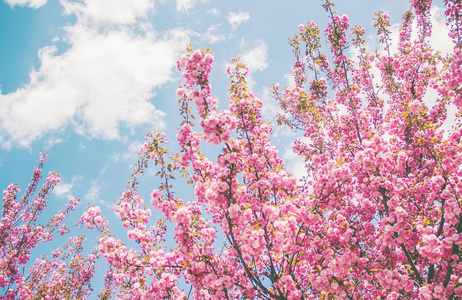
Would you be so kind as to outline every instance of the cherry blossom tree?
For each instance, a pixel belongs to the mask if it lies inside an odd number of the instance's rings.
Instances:
[[[67,234],[71,229],[63,222],[79,203],[80,199],[71,199],[64,209],[58,212],[45,223],[39,223],[39,217],[46,207],[49,193],[59,183],[60,179],[58,172],[50,172],[43,186],[39,188],[40,182],[43,177],[42,171],[48,155],[46,153],[39,155],[38,166],[34,167],[31,182],[22,196],[18,196],[21,192],[17,184],[11,184],[3,193],[3,199],[0,226],[0,287],[3,291],[0,299],[79,299],[91,294],[90,280],[93,276],[96,266],[96,259],[99,254],[96,250],[86,255],[82,254],[82,244],[85,240],[84,234],[71,237],[67,243],[54,251],[48,256],[44,255],[36,259],[34,263],[30,263],[31,253],[38,245],[51,241],[58,236]]]
[[[33,264],[30,277],[19,275],[18,266],[24,266],[36,242],[48,239],[60,223],[45,227],[18,226],[19,221],[32,225],[35,217],[18,217],[20,211],[41,211],[40,201],[29,204],[16,200],[17,186],[11,185],[5,193],[1,234],[3,243],[0,282],[7,291],[4,297],[40,298],[44,294],[85,297],[90,292],[88,284],[97,256],[103,257],[108,266],[100,298],[139,299],[460,299],[462,295],[462,267],[460,263],[462,240],[461,190],[462,132],[459,121],[462,105],[461,0],[445,0],[447,23],[454,46],[453,52],[444,56],[432,49],[429,43],[432,27],[430,20],[431,1],[411,0],[411,10],[404,13],[396,53],[391,50],[392,40],[388,13],[380,12],[375,15],[374,23],[382,48],[373,53],[367,51],[362,26],[350,26],[348,16],[336,14],[329,0],[323,4],[330,21],[324,32],[328,43],[322,47],[320,28],[313,22],[300,25],[298,34],[289,41],[294,55],[292,74],[295,86],[282,88],[277,83],[271,88],[283,111],[277,118],[278,123],[299,133],[301,137],[294,141],[294,151],[304,160],[306,175],[300,180],[290,174],[278,150],[270,141],[273,126],[264,120],[261,113],[263,103],[248,87],[246,80],[248,69],[239,59],[233,59],[228,71],[231,79],[228,110],[221,110],[208,82],[213,60],[212,51],[189,48],[177,63],[184,79],[177,91],[182,119],[176,138],[181,148],[179,153],[169,153],[164,133],[152,132],[140,150],[140,157],[127,187],[114,206],[134,248],[123,242],[126,238],[114,235],[98,207],[89,207],[80,220],[89,228],[98,230],[100,235],[95,252],[84,257],[79,253],[62,251],[53,255],[54,261],[43,259]],[[139,193],[137,179],[150,164],[156,167],[159,185],[152,192],[149,206]],[[177,198],[178,176],[184,179],[194,195],[189,199]],[[451,130],[443,130],[450,104],[457,108],[457,119]],[[62,270],[51,281],[37,274],[48,266]],[[167,224],[174,224],[175,248],[166,247]],[[80,260],[87,267],[55,267],[69,257]],[[220,150],[218,157],[208,157],[203,150],[207,143]],[[56,183],[52,174],[42,190],[46,192]],[[152,209],[160,212],[166,217],[152,222]],[[416,39],[410,39],[414,18],[417,24]],[[75,277],[88,279],[72,290]],[[84,238],[77,236],[68,245],[79,244]]]

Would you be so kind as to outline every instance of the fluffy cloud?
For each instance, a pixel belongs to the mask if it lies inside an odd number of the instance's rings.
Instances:
[[[248,66],[251,72],[264,70],[264,69],[268,67],[268,53],[267,55],[268,48],[266,44],[262,41],[260,39],[257,43],[258,45],[252,49],[244,53],[241,57],[242,61]]]
[[[219,43],[226,40],[227,36],[223,33],[220,33],[219,31],[221,24],[216,24],[208,27],[205,33],[202,34],[201,37],[202,40],[212,44]]]
[[[255,85],[255,81],[252,76],[252,73],[266,69],[268,66],[268,53],[267,55],[268,47],[264,42],[260,40],[256,41],[256,46],[246,51],[247,44],[243,38],[241,41],[241,51],[245,51],[241,56],[241,61],[247,65],[249,69],[249,73],[247,77],[247,81],[251,89]]]
[[[61,5],[63,6],[66,14],[73,14],[77,16],[80,23],[92,23],[97,25],[106,24],[127,24],[134,23],[137,18],[146,18],[148,14],[154,7],[154,2],[150,0],[85,0],[81,2],[77,2],[70,0],[60,0]]]
[[[176,7],[177,11],[182,12],[188,12],[188,10],[192,7],[193,3],[193,0],[176,0]]]
[[[64,198],[68,198],[72,197],[71,190],[73,186],[73,184],[71,183],[64,183],[62,182],[54,188],[53,193],[59,197]]]
[[[250,19],[250,15],[246,12],[242,12],[236,13],[230,12],[227,17],[229,23],[232,27],[234,31],[240,24],[247,21]]]
[[[12,7],[16,5],[21,6],[25,6],[33,8],[38,8],[46,4],[47,0],[3,0]]]
[[[452,53],[454,46],[454,44],[448,35],[450,33],[446,24],[446,18],[444,13],[445,9],[441,7],[434,6],[431,10],[431,21],[433,25],[432,31],[432,35],[430,38],[430,45],[435,48],[435,50],[439,51],[443,53]]]
[[[104,187],[103,185],[98,184],[98,181],[96,180],[92,180],[91,184],[87,192],[84,196],[84,200],[92,203],[96,202],[101,201],[101,195],[100,197],[101,191]]]
[[[198,0],[176,0],[176,8],[178,12],[182,12],[187,13],[189,12],[189,8],[190,10]],[[206,2],[208,0],[201,0],[202,2]]]
[[[3,146],[14,144],[26,146],[50,132],[62,131],[71,126],[77,133],[87,136],[105,139],[119,139],[119,126],[123,125],[133,128],[141,124],[154,124],[158,127],[162,127],[161,118],[163,114],[150,102],[155,95],[154,89],[172,79],[173,69],[177,58],[188,39],[187,33],[179,30],[173,30],[159,36],[149,25],[138,26],[133,23],[140,18],[146,17],[153,4],[148,0],[133,1],[129,0],[103,1],[87,0],[82,3],[61,0],[67,12],[77,14],[77,22],[66,29],[65,41],[69,44],[68,50],[60,54],[54,45],[39,50],[40,68],[31,72],[29,83],[13,92],[5,95],[0,94],[0,136]],[[104,12],[103,4],[108,5],[110,13]]]
[[[286,164],[286,166],[290,174],[294,175],[298,180],[302,180],[303,179],[308,175],[304,160],[292,150],[293,145],[291,145],[291,147],[286,149],[286,150],[283,155],[283,158]]]
[[[99,181],[95,179],[91,183],[89,188],[87,192],[83,197],[84,201],[93,204],[101,205],[112,211],[114,207],[114,203],[111,201],[104,200],[102,196],[101,197],[101,192],[107,187],[103,184],[99,184]]]
[[[262,114],[265,119],[269,122],[273,122],[275,119],[277,113],[283,113],[283,111],[280,107],[278,102],[274,97],[271,91],[271,87],[270,86],[266,86],[264,87],[263,87],[261,92],[259,93],[258,94],[263,102],[262,110]],[[282,126],[281,126],[277,126],[274,133],[277,134],[279,129],[286,128]]]
[[[207,15],[208,14],[215,16],[220,16],[220,11],[216,8],[211,8],[213,9],[208,9],[207,11]]]
[[[128,162],[131,169],[133,163],[137,160],[138,153],[140,152],[140,149],[144,142],[136,141],[132,141],[132,142],[128,144],[126,151],[122,153],[118,153],[111,156],[111,159],[116,162],[121,161]]]
[[[53,193],[57,196],[61,198],[65,198],[68,199],[73,197],[72,193],[72,189],[74,186],[75,182],[83,178],[80,176],[76,176],[74,177],[73,177],[71,182],[66,182],[62,180],[61,181],[58,185],[57,184],[53,190]]]

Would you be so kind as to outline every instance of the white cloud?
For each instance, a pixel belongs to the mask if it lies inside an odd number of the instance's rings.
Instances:
[[[82,2],[78,2],[71,0],[60,0],[60,2],[64,8],[66,14],[74,14],[78,17],[79,22],[87,24],[91,23],[100,25],[105,24],[130,24],[135,22],[139,18],[146,18],[148,14],[154,7],[154,0],[83,0]]]
[[[298,155],[294,152],[292,148],[288,148],[283,155],[283,158],[286,164],[286,167],[288,171],[292,174],[298,179],[300,180],[304,178],[308,175],[307,172],[303,158]]]
[[[279,105],[279,104],[273,96],[270,86],[266,86],[262,91],[260,94],[261,95],[261,99],[263,102],[262,110],[262,114],[266,120],[270,121],[268,122],[273,122],[277,113],[281,113],[283,112]]]
[[[284,76],[283,77],[285,81],[286,86],[291,87],[295,86],[296,85],[295,81],[293,77],[290,73],[286,73],[282,75]]]
[[[88,190],[83,199],[90,204],[95,204],[102,205],[109,209],[113,209],[115,204],[111,201],[107,201],[101,198],[101,192],[105,187],[105,186],[98,183],[98,180],[92,180],[92,181]]]
[[[66,35],[64,39],[70,46],[68,50],[59,54],[55,46],[51,46],[40,49],[39,56],[41,63],[40,69],[30,72],[30,82],[13,92],[5,95],[0,94],[0,139],[4,148],[16,144],[26,146],[50,132],[57,133],[71,126],[78,134],[103,139],[120,139],[119,129],[121,125],[133,128],[141,124],[152,124],[159,128],[163,126],[161,119],[163,113],[155,108],[151,101],[155,94],[153,89],[171,80],[176,61],[188,40],[188,33],[180,30],[171,30],[161,37],[146,23],[141,22],[141,26],[124,26],[123,24],[134,22],[137,18],[144,17],[152,5],[151,1],[143,0],[137,1],[119,0],[110,2],[106,1],[87,0],[83,3],[77,3],[61,0],[68,12],[76,13],[78,17],[76,24],[66,28]],[[113,15],[102,12],[102,2],[112,8]],[[118,26],[107,27],[110,22]]]
[[[90,187],[86,194],[84,196],[84,200],[90,202],[96,202],[101,201],[100,196],[101,191],[104,187],[103,185],[99,185],[97,181],[95,180],[94,179],[91,183]]]
[[[16,5],[24,7],[24,6],[34,8],[36,9],[46,4],[47,2],[47,0],[4,0],[6,3],[12,7]]]
[[[176,7],[177,11],[182,12],[188,12],[188,10],[192,7],[193,3],[193,0],[176,0]]]
[[[220,14],[219,10],[216,9],[218,8],[211,8],[213,9],[209,9],[205,12],[208,14],[215,16],[219,16]]]
[[[56,196],[63,198],[68,198],[72,197],[71,190],[73,186],[73,184],[71,183],[66,183],[60,182],[54,189],[53,191]]]
[[[242,12],[236,13],[230,12],[227,17],[229,24],[232,26],[233,30],[237,29],[238,26],[244,22],[248,21],[250,19],[250,15],[246,12]]]
[[[73,177],[71,182],[66,182],[62,180],[61,180],[59,184],[57,184],[53,190],[53,193],[57,196],[61,198],[65,198],[68,199],[73,197],[72,192],[71,192],[74,185],[76,181],[80,180],[83,177],[79,176],[74,176],[76,177]]]
[[[241,59],[249,68],[251,72],[260,71],[261,71],[268,67],[268,53],[267,55],[268,48],[266,44],[262,41],[260,40],[258,41],[257,42],[257,46],[241,55]]]
[[[223,41],[226,40],[226,34],[221,34],[218,32],[221,25],[222,24],[216,24],[208,27],[205,33],[201,35],[201,38],[202,40],[212,44],[218,43]]]
[[[195,4],[198,0],[176,0],[176,8],[178,12],[181,12],[188,13],[189,11]],[[202,2],[206,2],[208,0],[201,0]]]
[[[132,141],[128,146],[126,151],[125,152],[120,154],[116,154],[112,156],[111,157],[112,160],[117,162],[118,161],[128,161],[130,164],[130,166],[134,163],[136,162],[138,153],[140,152],[141,145],[145,142],[136,141]]]
[[[452,53],[454,48],[454,44],[449,36],[448,37],[449,31],[447,24],[446,26],[445,8],[435,6],[431,8],[432,34],[430,38],[430,44],[434,49],[443,53],[444,54],[448,53]]]
[[[255,81],[252,76],[252,73],[266,69],[268,66],[268,47],[263,41],[259,40],[256,41],[256,46],[250,50],[246,50],[247,44],[243,38],[241,41],[241,49],[244,53],[240,57],[241,61],[246,64],[249,69],[249,73],[247,76],[247,81],[250,88],[251,88],[255,85]]]
[[[46,149],[50,149],[53,146],[57,144],[60,144],[64,142],[65,140],[61,138],[51,137],[49,137],[46,141]]]

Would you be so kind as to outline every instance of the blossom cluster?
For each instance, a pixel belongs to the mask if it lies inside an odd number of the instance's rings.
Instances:
[[[38,166],[34,167],[31,182],[21,197],[19,185],[11,184],[3,193],[0,226],[0,287],[3,291],[0,299],[16,299],[49,298],[51,294],[56,298],[64,297],[73,298],[80,298],[88,296],[91,291],[90,280],[93,276],[96,267],[95,260],[97,254],[81,255],[82,249],[81,245],[85,239],[83,235],[70,238],[67,244],[52,253],[51,257],[42,256],[28,266],[33,250],[39,245],[50,241],[69,232],[69,227],[63,222],[79,204],[80,200],[76,198],[71,198],[64,208],[48,219],[48,223],[38,223],[39,217],[46,207],[48,195],[60,181],[59,173],[49,172],[44,184],[39,188],[42,177],[42,170],[48,156],[45,152],[39,156]]]
[[[289,172],[278,149],[270,141],[274,127],[262,117],[263,102],[250,90],[246,80],[249,69],[239,58],[233,58],[227,71],[230,77],[229,105],[224,109],[213,94],[209,80],[213,59],[211,50],[195,50],[190,46],[177,62],[184,79],[177,90],[181,121],[176,138],[181,151],[169,154],[165,135],[155,132],[146,137],[131,179],[114,207],[127,236],[114,236],[99,207],[91,206],[83,213],[79,224],[98,231],[100,236],[93,251],[87,255],[80,254],[85,235],[74,236],[50,258],[42,257],[33,264],[29,278],[21,272],[37,244],[54,239],[55,233],[66,234],[69,230],[62,222],[79,202],[75,199],[45,225],[36,226],[37,216],[45,208],[46,194],[60,181],[57,173],[50,173],[43,188],[32,198],[41,177],[42,157],[32,176],[32,184],[18,202],[19,186],[12,184],[4,191],[1,227],[0,285],[5,291],[2,299],[21,295],[32,298],[54,293],[59,297],[85,298],[90,292],[89,282],[98,258],[104,258],[108,266],[99,298],[141,299],[462,299],[462,169],[462,128],[459,123],[447,132],[444,127],[449,105],[457,107],[457,123],[462,113],[462,56],[460,36],[460,0],[445,0],[450,37],[455,41],[454,51],[443,57],[429,47],[431,1],[411,1],[412,10],[404,12],[396,54],[392,52],[390,15],[378,11],[373,20],[382,48],[372,54],[366,50],[363,27],[350,25],[348,16],[333,12],[333,3],[327,0],[323,4],[330,20],[324,33],[329,53],[324,53],[319,26],[313,22],[300,25],[298,34],[289,41],[294,55],[293,75],[295,86],[282,88],[278,83],[271,89],[282,110],[276,121],[297,132],[300,138],[294,141],[293,149],[303,162],[306,172],[299,180]],[[147,206],[138,186],[138,178],[153,163],[159,184],[152,190]],[[191,199],[182,199],[175,192],[178,184],[191,187]],[[412,39],[414,15],[418,26],[417,39]],[[215,158],[203,152],[205,144],[217,154]],[[189,290],[182,290],[180,281],[189,286]],[[431,102],[429,94],[438,95]]]

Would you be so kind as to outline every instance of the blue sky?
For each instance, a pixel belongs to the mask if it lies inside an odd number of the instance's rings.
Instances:
[[[117,220],[111,208],[112,204],[123,192],[139,147],[144,142],[144,136],[154,128],[166,132],[172,150],[175,150],[175,137],[179,122],[175,91],[182,76],[176,68],[176,61],[190,42],[195,47],[210,48],[215,54],[214,70],[211,77],[212,91],[220,100],[221,109],[228,106],[226,65],[230,58],[240,56],[249,65],[252,88],[265,103],[264,115],[271,122],[277,109],[269,94],[269,85],[278,82],[283,86],[291,84],[288,76],[293,59],[287,40],[298,32],[298,25],[315,19],[324,29],[327,17],[318,0],[271,1],[153,0],[2,0],[0,6],[0,186],[4,189],[12,182],[21,184],[24,190],[39,153],[46,149],[50,155],[45,171],[56,169],[61,175],[62,182],[50,197],[49,210],[57,212],[70,196],[82,198],[82,206],[98,204],[114,226]],[[393,28],[397,29],[402,13],[410,6],[405,0],[352,0],[339,2],[337,10],[348,15],[352,24],[361,24],[373,35],[372,17],[377,10],[390,12]],[[292,171],[301,175],[290,149],[290,141],[294,136],[285,128],[276,128],[274,140]],[[450,49],[443,23],[437,17],[443,12],[436,7],[432,10],[434,17],[434,42],[443,51]],[[158,185],[150,172],[142,182],[145,196]],[[187,190],[180,189],[185,197],[192,195]],[[375,45],[372,37],[369,44]]]

